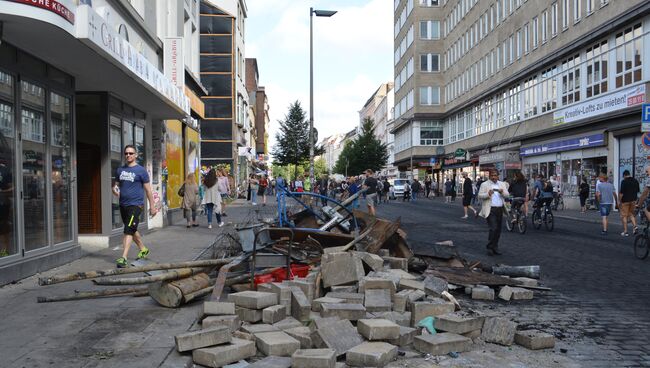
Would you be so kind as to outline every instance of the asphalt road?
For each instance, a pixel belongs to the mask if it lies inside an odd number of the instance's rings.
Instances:
[[[466,260],[480,260],[486,264],[499,263],[511,265],[541,265],[543,285],[553,288],[552,292],[537,301],[537,307],[557,314],[556,319],[564,320],[569,333],[593,339],[602,349],[602,356],[598,356],[599,352],[589,353],[585,360],[595,363],[601,362],[603,366],[650,367],[650,258],[642,261],[635,258],[633,252],[633,237],[623,238],[615,231],[618,227],[612,228],[608,236],[601,236],[599,225],[575,220],[556,218],[555,230],[549,233],[543,228],[536,230],[529,224],[527,234],[509,233],[504,227],[499,248],[503,255],[494,257],[487,256],[486,249],[488,227],[485,220],[481,218],[460,219],[463,214],[460,201],[448,204],[438,200],[420,200],[414,203],[395,202],[378,206],[377,216],[393,219],[401,218],[402,226],[407,232],[409,242],[414,249],[437,241],[452,240]],[[567,310],[574,313],[567,322],[564,314]],[[610,221],[619,221],[617,214],[613,214]]]

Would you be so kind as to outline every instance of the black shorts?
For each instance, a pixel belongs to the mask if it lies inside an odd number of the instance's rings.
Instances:
[[[127,235],[134,235],[137,230],[140,219],[141,214],[143,209],[142,206],[120,206],[120,212],[122,220],[124,225],[124,229],[123,233]]]
[[[471,205],[472,197],[471,195],[464,195],[463,197],[463,201],[462,205],[465,206],[469,206]]]

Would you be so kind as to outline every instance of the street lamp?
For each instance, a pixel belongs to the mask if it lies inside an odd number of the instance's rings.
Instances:
[[[313,123],[314,119],[313,98],[313,15],[320,17],[331,17],[338,11],[320,10],[315,10],[310,6],[310,107],[309,130],[310,163],[309,172],[310,182],[310,186],[313,186],[314,182],[314,130]]]

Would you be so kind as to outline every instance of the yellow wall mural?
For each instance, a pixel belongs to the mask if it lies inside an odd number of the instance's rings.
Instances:
[[[167,175],[167,201],[169,209],[181,208],[182,197],[178,196],[178,192],[184,181],[184,160],[183,145],[182,122],[177,120],[166,120],[166,135],[165,140]]]
[[[198,150],[199,144],[199,133],[196,131],[186,126],[186,141],[187,163],[186,161],[187,169],[187,173],[194,173],[198,184],[200,183],[199,178],[200,171]]]

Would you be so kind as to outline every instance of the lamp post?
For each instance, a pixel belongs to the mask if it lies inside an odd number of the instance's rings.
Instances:
[[[312,186],[314,182],[314,130],[313,123],[314,119],[313,96],[313,15],[320,17],[332,17],[337,11],[321,10],[315,10],[310,6],[310,101],[309,134],[310,160],[309,174],[310,182],[310,186]]]

